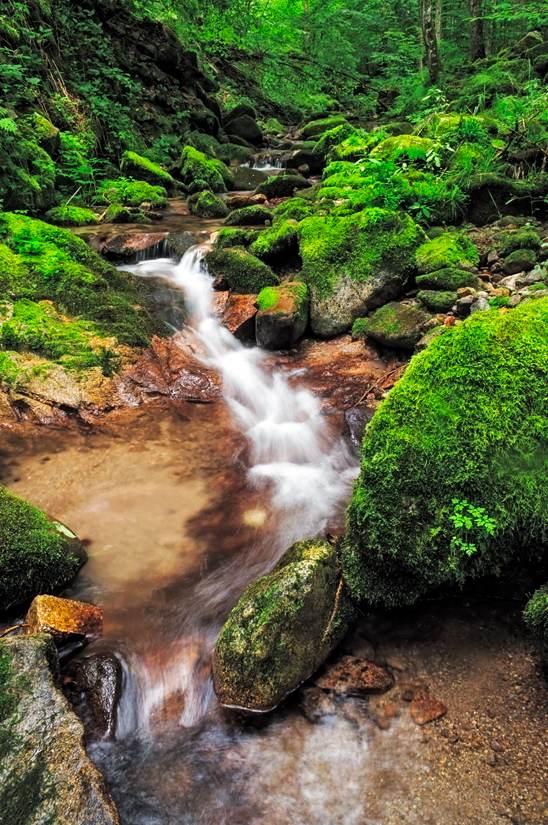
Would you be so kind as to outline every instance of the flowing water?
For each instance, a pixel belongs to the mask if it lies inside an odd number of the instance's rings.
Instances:
[[[282,155],[275,153],[254,155],[250,162],[241,165],[247,166],[253,169],[260,170],[266,172],[274,172],[282,170],[286,167],[285,159],[280,156]]]

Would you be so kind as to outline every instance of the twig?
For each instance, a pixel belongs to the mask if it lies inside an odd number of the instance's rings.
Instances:
[[[30,626],[27,624],[20,624],[22,625],[17,625],[10,628],[6,630],[1,634],[0,633],[0,638],[2,638],[12,631],[19,629]]]
[[[370,387],[368,385],[365,391],[359,400],[354,406],[358,406],[365,398],[367,394],[371,392],[373,389],[377,388],[380,383],[386,378],[387,378],[391,375],[396,372],[406,365],[401,365],[387,373],[383,374],[374,385]]]
[[[339,585],[337,590],[335,602],[333,611],[329,622],[326,630],[321,641],[321,645],[325,641],[329,634],[335,618],[337,612],[341,594],[344,583],[343,575],[341,570],[341,575]]]

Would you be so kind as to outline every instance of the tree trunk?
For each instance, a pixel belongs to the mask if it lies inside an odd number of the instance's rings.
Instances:
[[[433,0],[419,0],[419,13],[426,52],[426,59],[432,85],[436,85],[442,68],[437,38],[436,38],[434,14],[433,9]]]
[[[441,40],[441,29],[442,7],[442,0],[437,0],[436,4],[435,29],[435,34],[438,45]]]
[[[474,61],[486,57],[484,37],[482,14],[482,6],[483,0],[469,0],[470,26],[470,36],[471,60]]]

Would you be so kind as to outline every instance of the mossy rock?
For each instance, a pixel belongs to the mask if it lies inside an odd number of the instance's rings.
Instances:
[[[392,348],[412,350],[422,335],[422,327],[431,316],[414,306],[396,302],[391,302],[377,310],[361,325],[360,330],[364,335],[381,344]]]
[[[265,231],[261,232],[250,248],[250,252],[254,255],[270,264],[281,263],[288,258],[297,254],[299,250],[297,222],[293,220],[284,220],[277,223]]]
[[[104,181],[99,188],[99,202],[105,204],[118,204],[129,207],[140,207],[142,203],[149,202],[153,209],[163,208],[168,205],[167,192],[165,186],[154,185],[142,180],[135,180],[127,178],[119,178],[121,179]]]
[[[217,193],[226,192],[228,188],[232,188],[233,182],[232,176],[225,164],[215,158],[211,158],[191,146],[186,146],[182,152],[181,161],[181,173],[182,179],[185,184],[189,185],[196,180],[204,181],[212,192]]]
[[[225,203],[219,197],[208,191],[203,191],[194,196],[196,200],[189,198],[188,203],[189,208],[192,214],[204,218],[225,218],[228,214],[228,210]]]
[[[523,615],[525,623],[537,641],[540,651],[546,662],[548,662],[548,583],[537,590],[529,600],[525,608]]]
[[[532,249],[517,249],[505,258],[503,269],[504,273],[508,275],[516,274],[523,271],[527,272],[533,269],[536,263],[536,252]]]
[[[492,117],[485,115],[471,115],[463,113],[442,115],[438,120],[434,119],[429,121],[426,125],[427,134],[436,139],[445,139],[455,135],[466,140],[469,143],[475,140],[483,141],[485,133],[497,134],[499,127],[498,122]]]
[[[27,286],[29,278],[29,268],[25,265],[20,256],[13,252],[9,247],[4,244],[0,244],[0,294],[7,294],[11,296],[21,293]]]
[[[260,292],[257,299],[259,310],[255,318],[256,330],[256,339],[258,346],[268,349],[284,349],[293,346],[303,335],[307,327],[309,314],[309,292],[305,284],[301,282],[283,283],[277,287],[267,287]]]
[[[225,226],[258,225],[264,225],[272,223],[272,212],[266,207],[257,205],[236,210],[230,213],[223,222]]]
[[[316,211],[316,206],[304,199],[299,197],[295,197],[281,203],[274,209],[272,215],[274,224],[287,220],[294,220],[299,222],[305,218],[313,216]]]
[[[444,586],[462,585],[468,579],[497,574],[511,565],[514,576],[520,561],[530,560],[536,567],[545,562],[548,542],[548,466],[545,461],[548,420],[548,336],[548,299],[523,304],[509,312],[490,311],[477,313],[458,326],[448,329],[412,360],[405,373],[375,414],[364,440],[362,466],[347,514],[348,533],[341,560],[345,578],[355,598],[391,606],[412,603]],[[463,531],[454,521],[460,511],[472,521],[469,531]]]
[[[256,240],[259,234],[258,230],[249,230],[243,227],[228,227],[220,230],[217,235],[215,242],[215,246],[222,249],[236,247],[248,247]]]
[[[240,103],[235,106],[227,113],[223,119],[224,125],[235,119],[244,115],[246,115],[256,120],[257,115],[256,111],[250,104],[244,103]]]
[[[455,292],[460,288],[465,287],[471,287],[475,289],[480,289],[482,285],[481,280],[472,272],[452,267],[444,267],[444,268],[427,274],[418,276],[416,279],[417,286],[424,290],[435,290]]]
[[[19,497],[0,486],[0,611],[29,600],[42,593],[50,593],[70,581],[87,558],[85,550],[74,534],[60,522],[53,521],[41,511]]]
[[[473,243],[463,235],[445,233],[445,234],[427,242],[418,249],[416,255],[417,268],[421,274],[425,274],[448,268],[458,268],[459,264],[472,267],[477,266],[479,262],[479,254]]]
[[[285,174],[286,175],[271,176],[255,189],[254,194],[264,194],[269,200],[273,198],[290,197],[294,194],[295,190],[307,189],[311,185],[306,179],[299,175]]]
[[[369,156],[370,152],[381,142],[381,137],[376,133],[371,134],[367,133],[362,130],[357,130],[347,136],[341,141],[332,146],[327,154],[326,158],[329,162],[340,161],[355,162]]]
[[[266,121],[265,126],[265,131],[270,134],[274,134],[280,136],[285,135],[287,130],[276,118],[272,117]]]
[[[138,181],[145,181],[153,185],[164,187],[170,187],[176,185],[174,178],[157,164],[147,158],[140,156],[134,152],[127,151],[122,155],[121,168],[123,174]]]
[[[234,189],[240,191],[254,191],[258,185],[259,186],[267,180],[268,176],[266,172],[248,167],[241,166],[234,169],[233,176]]]
[[[301,130],[301,134],[302,138],[307,139],[314,137],[317,137],[337,127],[345,125],[348,121],[343,116],[333,116],[313,121],[305,125]]]
[[[60,130],[42,115],[38,113],[34,113],[32,117],[32,128],[36,140],[50,156],[55,160],[61,147],[61,141]]]
[[[385,160],[398,160],[404,157],[409,161],[418,161],[422,162],[426,161],[427,154],[435,145],[433,141],[427,138],[423,138],[413,135],[401,135],[387,138],[371,150],[370,157]]]
[[[135,214],[131,212],[129,208],[116,204],[111,204],[103,215],[102,222],[108,224],[126,224],[136,222]]]
[[[232,143],[228,144],[220,144],[218,149],[216,152],[216,157],[227,165],[231,165],[231,162],[236,161],[240,164],[248,163],[253,153],[253,149]],[[237,166],[236,168],[232,170],[234,176],[239,171]],[[235,179],[234,187],[236,190],[240,188]]]
[[[249,143],[258,146],[262,144],[263,140],[262,130],[255,120],[249,115],[245,114],[235,118],[231,118],[225,126],[225,130],[230,137],[235,136],[243,139]]]
[[[513,232],[508,231],[503,233],[500,240],[502,241],[501,254],[506,256],[516,251],[525,249],[538,250],[541,246],[541,240],[537,232],[531,229],[524,228]]]
[[[457,301],[457,293],[449,291],[422,290],[418,293],[417,297],[425,306],[430,311],[434,313],[444,313],[449,311]]]
[[[242,707],[257,711],[268,711],[274,708],[316,670],[342,638],[354,613],[344,587],[339,599],[335,619],[331,622],[335,607],[340,574],[336,550],[326,542],[317,540],[296,542],[283,556],[272,572],[251,584],[232,612],[220,635],[213,657],[214,687],[220,702],[226,706]]]
[[[415,271],[415,252],[425,239],[424,231],[405,213],[373,208],[345,217],[313,217],[304,219],[298,226],[300,251],[303,262],[303,278],[311,290],[311,324],[315,333],[327,337],[349,330],[356,318],[363,317],[371,310],[399,296],[404,290],[409,278]]]
[[[358,135],[357,130],[350,123],[346,122],[338,126],[323,133],[313,146],[312,153],[315,156],[325,160],[331,150],[335,147],[340,145],[352,136]],[[360,139],[363,139],[361,132]]]
[[[265,286],[274,286],[279,284],[279,279],[265,263],[242,249],[237,248],[221,249],[213,249],[205,255],[203,260],[209,274],[215,277],[223,275],[228,283],[231,290],[236,293],[243,294],[258,294]]]
[[[48,222],[58,226],[76,226],[97,225],[99,221],[96,215],[89,209],[69,205],[65,206],[54,207],[46,213],[45,218]]]

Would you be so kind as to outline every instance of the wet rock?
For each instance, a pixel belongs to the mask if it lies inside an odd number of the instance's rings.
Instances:
[[[165,397],[173,400],[211,402],[221,395],[219,376],[215,372],[203,366],[195,356],[190,346],[182,336],[175,336],[169,339],[153,338],[150,346],[135,363],[128,368],[116,380],[119,393],[125,404],[135,404],[159,397]]]
[[[169,256],[179,260],[183,257],[186,252],[190,248],[198,243],[196,236],[192,232],[187,231],[183,232],[170,232],[167,236],[167,251]]]
[[[332,699],[323,691],[318,687],[311,687],[303,690],[301,702],[301,707],[305,716],[310,722],[314,723],[327,715],[332,715],[336,713],[335,705]]]
[[[508,275],[513,275],[523,271],[527,272],[534,268],[536,261],[536,254],[534,250],[528,249],[518,249],[510,254],[506,259],[503,266],[503,271]]]
[[[347,409],[344,413],[344,432],[348,435],[353,446],[358,450],[360,449],[366,427],[373,417],[375,410],[365,406],[355,406]]]
[[[151,255],[154,248],[164,244],[168,236],[168,233],[137,233],[133,234],[126,234],[115,236],[104,243],[101,248],[101,253],[110,259],[117,260],[126,260],[136,256],[139,253],[143,253],[147,252]]]
[[[426,690],[419,689],[415,693],[411,705],[411,713],[414,720],[418,725],[423,725],[444,715],[447,711],[447,707],[440,701],[431,696]]]
[[[271,710],[313,673],[340,641],[354,613],[353,607],[346,595],[344,585],[340,591],[339,564],[335,548],[325,541],[299,541],[287,551],[271,573],[252,583],[232,612],[220,635],[213,657],[214,688],[220,701],[223,705],[261,711]]]
[[[425,349],[437,338],[445,332],[445,326],[441,326],[443,327],[438,327],[424,335],[417,343],[416,348],[419,352]]]
[[[255,322],[255,332],[257,344],[267,349],[278,349],[289,348],[299,340],[305,332],[308,322],[309,299],[307,286],[302,283],[289,283],[274,287],[268,287],[260,293],[257,299],[259,307]]]
[[[243,114],[232,119],[225,125],[225,132],[230,136],[235,136],[255,145],[260,145],[263,141],[263,135],[261,130],[256,121],[248,114]]]
[[[91,715],[96,731],[102,734],[109,734],[114,731],[116,720],[116,710],[121,690],[121,670],[119,662],[114,656],[107,654],[99,654],[85,659],[73,660],[69,665],[65,673],[65,690],[72,694],[84,694],[83,700]]]
[[[257,295],[238,295],[229,295],[226,303],[221,324],[229,330],[234,336],[240,340],[250,340],[254,337],[255,331],[255,317],[257,313]]]
[[[0,655],[6,667],[2,674],[4,696],[13,695],[12,707],[8,709],[9,716],[4,722],[2,743],[5,748],[0,769],[0,795],[3,801],[0,816],[5,823],[30,823],[61,822],[65,825],[119,825],[118,814],[101,775],[86,754],[82,742],[84,731],[81,723],[58,688],[59,672],[58,658],[52,639],[47,635],[38,635],[0,640]]]
[[[229,297],[229,291],[218,291],[213,294],[212,298],[211,309],[211,314],[218,318],[222,318],[225,311],[227,302]]]
[[[240,166],[235,168],[233,176],[234,180],[234,186],[235,190],[244,191],[252,191],[267,180],[268,176],[265,172],[247,167]],[[255,195],[248,199],[252,202],[245,205],[252,205],[265,201],[260,201],[254,200]],[[242,208],[240,207],[234,207],[230,206],[230,208]]]
[[[363,330],[366,336],[379,343],[393,348],[412,349],[422,336],[422,326],[429,320],[430,315],[415,307],[402,303],[392,302],[379,309],[369,318],[364,321]]]
[[[213,290],[218,291],[227,291],[231,288],[225,275],[218,275],[214,280],[212,284]]]
[[[34,598],[28,611],[25,620],[28,634],[49,633],[58,645],[76,639],[83,639],[87,641],[100,637],[102,633],[102,608],[82,602],[60,598],[49,595],[41,595]]]
[[[325,674],[316,679],[316,685],[323,690],[332,690],[338,693],[354,696],[359,696],[371,693],[381,693],[389,689],[393,682],[391,675],[387,670],[371,662],[347,655],[342,657],[327,669]]]

